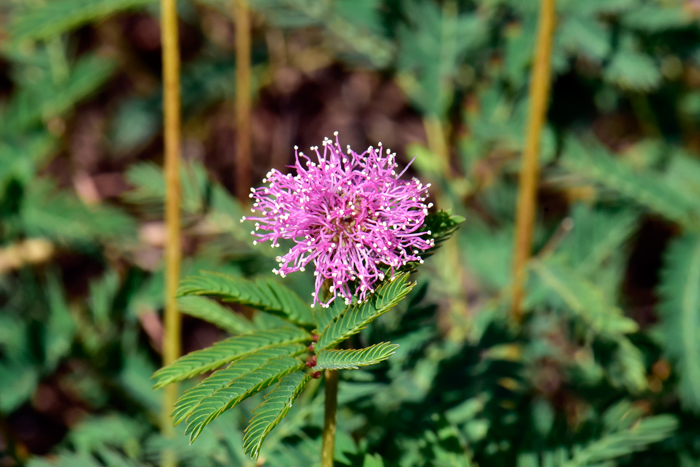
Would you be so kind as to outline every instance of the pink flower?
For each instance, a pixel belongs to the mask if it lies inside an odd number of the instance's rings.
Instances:
[[[341,149],[337,140],[324,139],[322,154],[313,146],[318,162],[314,162],[295,146],[297,175],[281,173],[273,168],[262,181],[270,186],[251,190],[250,197],[255,200],[252,211],[260,211],[260,217],[245,217],[241,220],[256,221],[254,234],[262,242],[271,241],[272,247],[279,247],[279,239],[291,239],[296,243],[285,255],[276,257],[280,267],[272,271],[282,276],[297,271],[303,271],[310,262],[314,262],[316,279],[313,302],[326,307],[340,294],[348,305],[356,294],[360,302],[365,300],[375,283],[384,279],[386,272],[393,276],[396,269],[412,261],[423,262],[418,253],[434,246],[434,241],[421,238],[426,232],[419,231],[432,204],[425,204],[429,184],[424,186],[415,178],[409,181],[400,180],[401,174],[396,174],[395,154],[383,149],[380,142],[378,149],[371,147],[360,155],[348,148],[345,155]],[[321,298],[321,289],[325,279],[330,281],[331,298],[324,303]]]

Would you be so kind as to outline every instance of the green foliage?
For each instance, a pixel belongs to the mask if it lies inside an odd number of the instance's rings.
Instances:
[[[605,76],[606,80],[614,83],[618,86],[623,89],[635,91],[648,91],[657,88],[661,81],[661,74],[656,64],[652,58],[645,54],[631,51],[620,51],[614,55],[610,64],[606,69]]]
[[[320,0],[253,0],[250,5],[262,14],[274,26],[287,29],[314,26],[321,27],[327,37],[328,47],[337,51],[343,57],[353,62],[358,62],[376,67],[384,67],[390,64],[394,50],[394,44],[381,35],[381,19],[379,15],[381,4],[378,0],[341,0],[334,2],[327,2]]]
[[[413,288],[416,284],[408,282],[408,274],[404,273],[393,277],[389,277],[377,287],[375,291],[362,303],[351,304],[339,315],[332,320],[324,329],[319,332],[319,340],[316,346],[319,350],[328,349],[351,336],[358,333],[370,323],[397,305]]]
[[[453,235],[465,220],[463,217],[444,211],[439,211],[431,213],[427,216],[421,229],[424,233],[424,239],[433,239],[435,246],[419,253],[420,258],[424,260],[434,255],[440,246]],[[421,263],[417,261],[406,263],[400,270],[406,272],[415,271]],[[319,325],[319,329],[323,328]]]
[[[261,446],[265,438],[269,433],[286,415],[291,408],[293,402],[310,380],[310,375],[296,372],[280,380],[277,387],[266,396],[264,402],[253,411],[254,415],[246,429],[243,444],[244,451],[254,459],[258,459]]]
[[[52,369],[56,367],[61,359],[69,353],[76,331],[76,324],[71,314],[71,311],[67,302],[59,280],[55,275],[48,275],[46,291],[49,304],[49,315],[45,331],[45,362],[48,367]]]
[[[614,339],[619,338],[623,335],[634,332],[638,329],[637,324],[632,320],[624,316],[622,310],[606,301],[602,292],[596,286],[567,268],[551,260],[549,261],[532,261],[531,267],[541,281],[544,286],[554,293],[567,310],[584,321],[590,330],[600,335]]]
[[[314,314],[317,332],[324,329],[347,308],[345,304],[342,300],[334,300],[329,307],[320,307],[320,309],[315,309]]]
[[[208,322],[231,334],[245,334],[254,331],[254,325],[249,321],[232,310],[222,306],[215,301],[204,297],[194,296],[186,296],[178,298],[178,308],[181,312]]]
[[[313,280],[300,273],[280,284],[268,280],[275,250],[250,246],[250,234],[239,220],[248,207],[231,195],[235,130],[230,113],[236,72],[230,0],[180,1],[183,123],[183,276],[193,288],[179,300],[182,311],[235,336],[187,356],[162,372],[163,382],[190,379],[172,417],[196,444],[157,434],[162,401],[149,378],[158,367],[161,332],[164,177],[162,170],[162,96],[156,0],[30,0],[5,3],[1,13],[8,19],[1,51],[0,127],[0,407],[5,445],[0,465],[155,467],[171,452],[181,467],[255,466],[246,453],[270,467],[317,464],[323,405],[322,381],[309,376],[322,368],[359,367],[395,352],[385,364],[341,372],[336,465],[375,467],[481,466],[510,467],[697,465],[700,370],[697,345],[700,164],[697,154],[700,95],[696,90],[700,48],[696,1],[614,0],[559,0],[552,58],[552,89],[539,155],[541,176],[524,321],[517,323],[509,317],[515,210],[539,11],[538,2],[517,0],[253,0],[251,115],[255,177],[286,164],[292,145],[314,144],[336,128],[350,143],[388,141],[404,161],[419,153],[410,171],[433,186],[430,199],[460,215],[432,213],[423,228],[439,244],[453,234],[457,243],[401,272],[417,271],[418,286],[386,282],[365,303],[312,310],[306,301]],[[194,319],[187,319],[183,347],[198,348],[221,335]],[[22,248],[37,240],[49,246],[42,257]],[[214,299],[251,307],[234,311]],[[26,449],[51,455],[25,459]]]
[[[28,361],[22,361],[18,362],[4,362],[0,367],[0,394],[2,394],[0,401],[0,410],[8,413],[13,411],[20,407],[35,391],[39,381],[39,376],[38,371],[34,369]]]
[[[55,270],[47,272],[46,283],[37,283],[36,278],[28,274],[24,279],[24,286],[26,290],[22,291],[17,283],[0,282],[3,296],[7,296],[6,286],[13,287],[18,293],[12,295],[13,299],[5,302],[0,309],[0,328],[0,378],[0,409],[5,413],[10,413],[23,405],[34,393],[43,377],[54,372],[65,357],[70,354],[77,334],[77,328],[73,312],[67,302],[64,289]],[[33,310],[36,314],[33,321],[22,319],[18,312],[26,307],[25,300],[38,297],[43,301],[42,306]],[[26,295],[31,288],[32,297]]]
[[[563,167],[591,181],[598,183],[605,188],[616,192],[637,204],[649,208],[652,212],[694,229],[697,222],[698,207],[691,203],[678,193],[674,186],[667,183],[661,178],[652,173],[636,172],[623,162],[615,159],[599,144],[592,144],[586,146],[574,139],[568,139],[566,149],[562,163]]]
[[[154,374],[156,388],[213,370],[231,362],[228,368],[217,371],[193,388],[186,391],[178,401],[172,414],[175,425],[187,420],[186,434],[194,441],[205,427],[226,411],[288,375],[290,379],[282,382],[268,397],[258,413],[267,415],[252,418],[244,443],[246,451],[257,458],[261,444],[271,429],[278,424],[287,411],[279,408],[279,397],[290,404],[292,400],[308,381],[308,374],[300,371],[307,365],[294,357],[306,351],[305,345],[295,344],[311,342],[311,336],[304,330],[294,327],[285,327],[277,329],[253,332],[225,339],[208,348],[190,353]],[[320,320],[320,324],[327,323],[319,337],[315,371],[322,369],[348,369],[375,364],[386,359],[396,351],[397,345],[383,343],[359,350],[323,350],[357,333],[369,323],[392,308],[408,294],[413,287],[408,281],[408,274],[404,273],[382,283],[363,304],[343,306],[339,299]],[[290,312],[281,313],[276,307],[288,306],[288,302],[278,301],[274,303],[255,289],[256,285],[246,280],[218,274],[205,273],[184,280],[180,289],[180,294],[198,294],[219,296],[225,300],[254,304],[292,321]],[[206,319],[216,324],[220,322],[234,330],[240,323],[228,324],[231,317],[221,306],[210,300],[195,295],[180,297],[180,304],[184,303],[186,308],[196,309],[192,314]]]
[[[277,359],[284,356],[294,356],[303,352],[307,348],[302,345],[282,345],[258,351],[250,355],[237,359],[226,369],[217,371],[195,387],[186,391],[177,402],[172,415],[175,424],[179,424],[188,418],[203,399],[209,397],[218,390],[231,385],[234,381],[248,373],[258,370],[267,364],[273,359]]]
[[[564,464],[568,467],[585,466],[610,460],[644,449],[650,444],[666,439],[678,428],[678,422],[673,416],[660,415],[643,419],[637,423],[623,430],[608,434],[600,439],[577,452],[571,461]]]
[[[664,266],[659,292],[661,299],[660,311],[662,318],[661,328],[664,336],[666,353],[680,368],[680,378],[678,392],[684,406],[696,413],[700,413],[700,399],[697,389],[700,382],[700,350],[697,334],[700,317],[700,236],[693,234],[675,239],[668,250]]]
[[[409,20],[409,24],[401,26],[398,33],[401,46],[398,66],[405,74],[402,78],[402,84],[417,107],[424,113],[441,117],[452,100],[454,89],[453,81],[457,72],[457,66],[468,54],[473,53],[488,40],[488,17],[477,13],[467,14],[459,14],[454,3],[447,3],[442,10],[432,2],[409,1],[404,3],[405,13]]]
[[[432,256],[438,248],[456,232],[459,227],[465,220],[465,218],[445,211],[439,211],[429,214],[426,218],[422,227],[422,231],[426,232],[426,238],[434,240],[435,247],[425,251],[421,255],[422,259]]]
[[[66,76],[58,78],[47,71],[43,71],[37,75],[33,75],[34,79],[22,82],[20,88],[6,105],[0,109],[0,115],[5,123],[0,130],[0,137],[9,139],[24,131],[31,130],[39,123],[61,114],[73,108],[77,102],[93,93],[111,77],[115,70],[115,62],[93,54],[89,54],[82,57],[66,72]]]
[[[372,365],[388,359],[397,349],[398,345],[387,343],[379,343],[364,349],[352,350],[323,350],[318,353],[317,358],[317,362],[314,370],[318,371],[327,369],[331,370],[348,369],[356,369],[362,366]]]
[[[243,448],[256,459],[264,439],[286,414],[293,400],[309,381],[308,373],[301,371],[309,365],[294,357],[302,354],[312,337],[300,327],[286,327],[269,330],[252,330],[255,325],[237,317],[217,303],[200,295],[214,296],[223,300],[255,306],[294,325],[309,325],[307,316],[305,321],[298,318],[311,310],[292,291],[272,281],[251,281],[238,277],[218,273],[202,272],[197,276],[190,276],[182,281],[179,291],[179,305],[185,311],[235,333],[243,331],[248,333],[226,339],[208,348],[193,352],[155,373],[156,388],[216,369],[231,361],[229,368],[217,371],[196,386],[186,391],[178,401],[172,414],[175,425],[187,420],[186,433],[192,443],[212,421],[254,394],[280,380],[279,385],[256,411],[246,432]],[[358,350],[327,350],[333,346],[359,332],[368,324],[391,309],[411,291],[414,285],[408,282],[408,273],[402,273],[394,277],[388,278],[373,291],[365,302],[345,306],[341,300],[335,300],[332,305],[313,314],[317,329],[321,330],[316,348],[316,364],[312,371],[326,369],[354,369],[384,361],[396,351],[397,345],[382,343]],[[462,219],[440,212],[430,217],[425,229],[436,229],[429,234],[439,244],[454,233]]]
[[[269,361],[261,367],[245,373],[239,377],[232,380],[226,385],[201,400],[188,416],[188,424],[185,434],[190,436],[190,443],[196,439],[204,427],[211,422],[225,411],[234,407],[243,400],[278,381],[288,374],[299,371],[304,367],[304,363],[292,357],[280,357]]]
[[[626,388],[631,394],[636,394],[648,389],[648,386],[644,353],[628,339],[621,338],[616,341],[611,361],[608,366],[607,373],[609,379],[612,386],[619,388]]]
[[[83,467],[99,467],[101,464],[97,459],[90,455],[84,454],[64,453],[61,457],[58,464],[55,464],[41,459],[33,460],[30,464],[31,467],[66,467],[70,466]]]
[[[547,305],[567,312],[582,322],[587,341],[595,337],[612,345],[613,349],[607,372],[611,384],[616,387],[624,387],[634,394],[647,389],[646,371],[644,356],[638,348],[632,344],[626,335],[639,330],[635,321],[625,316],[620,308],[612,304],[599,287],[575,271],[551,259],[544,261],[532,261],[531,267],[539,282],[532,287],[533,292],[528,301]]]
[[[314,323],[310,307],[304,303],[298,295],[286,287],[270,279],[259,279],[254,282],[243,278],[203,271],[200,275],[187,277],[182,283],[178,291],[178,296],[189,295],[207,295],[216,296],[226,301],[249,305],[284,318],[295,324],[306,326]]]
[[[640,411],[632,406],[626,400],[614,405],[603,414],[604,429],[598,439],[584,446],[580,445],[575,445],[570,449],[563,447],[553,450],[542,452],[540,461],[537,454],[531,453],[523,453],[518,458],[518,467],[533,467],[548,466],[565,467],[610,466],[618,465],[616,461],[637,451],[646,449],[652,444],[668,439],[678,427],[678,422],[674,417],[665,415],[642,417]]]
[[[640,6],[629,11],[621,18],[624,25],[632,29],[653,33],[683,28],[687,26],[691,20],[691,16],[687,10],[663,5],[648,4]]]
[[[579,53],[587,58],[602,62],[608,55],[611,48],[611,29],[608,25],[603,23],[596,18],[576,15],[568,18],[560,27],[559,41],[558,45],[570,53],[578,54]]]
[[[8,183],[12,180],[21,180],[25,182],[29,182],[34,174],[34,170],[35,166],[40,165],[48,159],[56,142],[55,138],[45,132],[33,132],[24,136],[21,141],[3,141],[0,145],[0,188],[4,191]]]
[[[596,281],[601,266],[609,264],[610,260],[628,241],[638,227],[639,219],[639,214],[636,209],[616,210],[612,211],[592,208],[583,204],[577,204],[572,209],[570,220],[572,221],[572,228],[569,234],[563,241],[559,251],[558,257],[565,259],[570,266],[591,280]]]
[[[126,193],[124,197],[126,201],[138,205],[143,208],[162,209],[165,199],[165,179],[161,168],[153,163],[133,164],[126,173],[127,179],[134,189]],[[191,163],[182,165],[180,173],[182,188],[182,209],[187,213],[199,213],[203,211],[205,206],[205,200],[208,177],[205,170],[201,165]]]
[[[282,345],[310,341],[310,335],[301,329],[290,327],[272,330],[258,331],[248,334],[231,337],[219,342],[208,348],[193,352],[180,358],[172,364],[157,371],[154,375],[156,381],[154,388],[160,388],[171,383],[184,380],[220,367],[225,364],[257,351]]]
[[[44,236],[60,242],[84,242],[93,240],[116,241],[127,241],[135,236],[135,228],[133,220],[120,209],[112,206],[87,206],[72,194],[57,191],[53,186],[37,184],[26,193],[26,199],[20,214],[24,230],[29,236]]]
[[[122,11],[145,6],[153,3],[153,0],[57,0],[45,5],[38,5],[15,16],[9,33],[14,40],[37,39],[47,39],[85,24]]]

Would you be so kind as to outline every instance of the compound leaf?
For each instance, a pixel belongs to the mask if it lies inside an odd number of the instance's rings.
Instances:
[[[310,335],[304,330],[297,328],[280,328],[271,330],[261,331],[229,338],[219,342],[208,348],[196,351],[183,356],[173,363],[155,372],[153,378],[157,379],[153,388],[157,389],[171,383],[184,380],[196,375],[218,368],[225,364],[258,351],[282,345],[304,342],[310,340]]]
[[[396,350],[399,346],[395,344],[387,343],[379,343],[363,349],[353,350],[321,350],[317,356],[317,362],[314,371],[318,371],[327,369],[331,370],[348,369],[356,369],[362,366],[372,365],[388,359]]]
[[[203,399],[210,396],[218,390],[231,385],[233,381],[248,373],[252,372],[261,368],[271,360],[285,356],[296,356],[306,351],[306,346],[299,344],[290,344],[262,350],[234,361],[228,368],[217,371],[193,388],[186,391],[176,403],[172,414],[174,425],[178,424],[187,418]]]
[[[257,461],[263,441],[270,432],[286,415],[291,408],[293,402],[308,383],[311,377],[308,373],[296,372],[285,377],[278,383],[277,387],[266,396],[264,402],[253,411],[254,415],[245,431],[243,442],[244,451]]]
[[[552,292],[557,301],[563,303],[567,309],[587,323],[594,332],[615,339],[622,335],[636,331],[638,326],[632,319],[625,317],[621,309],[608,302],[599,288],[577,272],[553,260],[536,260],[531,262],[531,267],[540,280],[542,285]]]
[[[178,296],[191,295],[210,295],[219,297],[223,300],[252,306],[262,310],[282,317],[295,324],[306,326],[314,326],[314,320],[310,307],[294,292],[288,288],[270,279],[259,279],[254,282],[243,278],[219,273],[202,271],[200,275],[187,277],[182,282],[178,292]]]
[[[154,0],[55,0],[50,2],[38,4],[34,7],[16,16],[8,34],[16,40],[31,39],[46,39],[71,30],[89,22],[93,22],[110,15],[122,11],[154,4]]]
[[[608,189],[614,190],[626,198],[637,203],[666,218],[687,227],[696,228],[698,223],[697,219],[698,215],[697,208],[686,199],[682,195],[676,188],[650,172],[637,172],[623,162],[612,157],[606,149],[599,143],[592,143],[586,146],[572,137],[566,145],[567,149],[562,160],[562,164],[565,169],[599,184]]]
[[[678,426],[678,422],[675,417],[668,415],[660,415],[643,419],[627,429],[606,435],[577,452],[573,458],[562,467],[584,467],[607,461],[645,449],[650,444],[661,441],[671,436]]]
[[[322,350],[333,346],[352,335],[358,333],[368,324],[395,306],[411,291],[415,284],[408,282],[409,273],[403,273],[391,279],[387,279],[362,303],[358,303],[347,306],[339,316],[333,319],[319,335],[319,340],[317,344],[317,349]]]
[[[192,411],[188,418],[188,425],[184,433],[190,437],[190,444],[198,437],[204,427],[214,420],[227,410],[232,408],[248,397],[273,384],[288,374],[304,369],[305,364],[296,358],[284,356],[277,359],[271,360],[261,367],[246,373],[231,381],[228,385],[217,390],[209,396],[203,398]]]
[[[661,299],[659,310],[662,318],[662,329],[666,339],[666,354],[678,364],[679,394],[683,405],[697,413],[700,413],[700,394],[697,389],[700,385],[700,340],[698,340],[698,329],[700,329],[700,235],[687,235],[672,242],[665,260],[659,292]]]
[[[187,296],[178,298],[178,307],[181,312],[208,322],[231,334],[243,334],[252,332],[256,329],[252,323],[232,310],[226,308],[215,301],[204,297],[196,296]]]

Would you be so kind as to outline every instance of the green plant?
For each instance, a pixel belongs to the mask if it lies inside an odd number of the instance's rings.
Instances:
[[[197,317],[220,325],[222,318],[221,307],[202,297],[193,304],[192,297],[212,296],[227,302],[243,304],[281,318],[280,327],[262,328],[246,323],[254,330],[235,335],[210,347],[184,356],[154,374],[155,389],[218,369],[196,386],[186,391],[176,403],[172,416],[175,424],[187,421],[186,433],[192,443],[201,433],[203,428],[227,411],[258,392],[277,383],[276,387],[256,410],[245,433],[244,446],[246,452],[257,460],[264,439],[286,414],[294,401],[313,376],[318,377],[323,370],[353,369],[378,363],[390,357],[396,349],[395,345],[382,343],[358,350],[333,350],[336,346],[356,334],[399,303],[415,286],[408,281],[409,273],[404,273],[385,279],[364,303],[345,305],[337,299],[332,306],[315,312],[293,291],[272,280],[251,281],[226,275],[203,272],[182,281],[178,294],[186,300],[185,312],[194,309]],[[441,243],[452,234],[461,220],[443,213],[428,216],[425,225],[439,226],[425,234]],[[238,330],[241,326],[227,326],[229,331]]]

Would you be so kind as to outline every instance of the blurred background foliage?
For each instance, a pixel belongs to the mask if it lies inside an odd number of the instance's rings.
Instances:
[[[432,185],[437,205],[467,218],[457,235],[427,263],[409,300],[356,338],[362,346],[389,340],[402,346],[387,364],[341,375],[337,464],[349,466],[480,466],[485,467],[700,466],[700,3],[696,0],[558,0],[550,106],[542,143],[538,217],[522,324],[509,319],[514,213],[538,10],[536,0],[250,0],[253,22],[252,138],[254,186],[271,167],[285,171],[294,145],[313,146],[337,129],[343,142],[358,149],[380,141],[407,161],[416,156],[411,172]],[[190,447],[184,437],[163,439],[156,429],[161,400],[148,378],[160,366],[162,293],[163,199],[159,6],[153,0],[3,0],[0,9],[0,466],[156,466],[165,446],[175,450],[182,466],[255,466],[242,452],[242,430],[259,396],[216,422]],[[183,275],[205,269],[246,276],[266,275],[274,265],[269,249],[254,247],[240,220],[247,201],[235,199],[235,58],[232,7],[230,0],[184,0],[179,2],[183,106]],[[259,463],[271,466],[313,465],[319,460],[323,394],[318,385],[302,395],[285,422],[270,435]],[[210,324],[188,316],[183,337],[185,351],[202,348],[226,335]],[[289,277],[286,284],[303,292],[312,290],[308,277]]]

